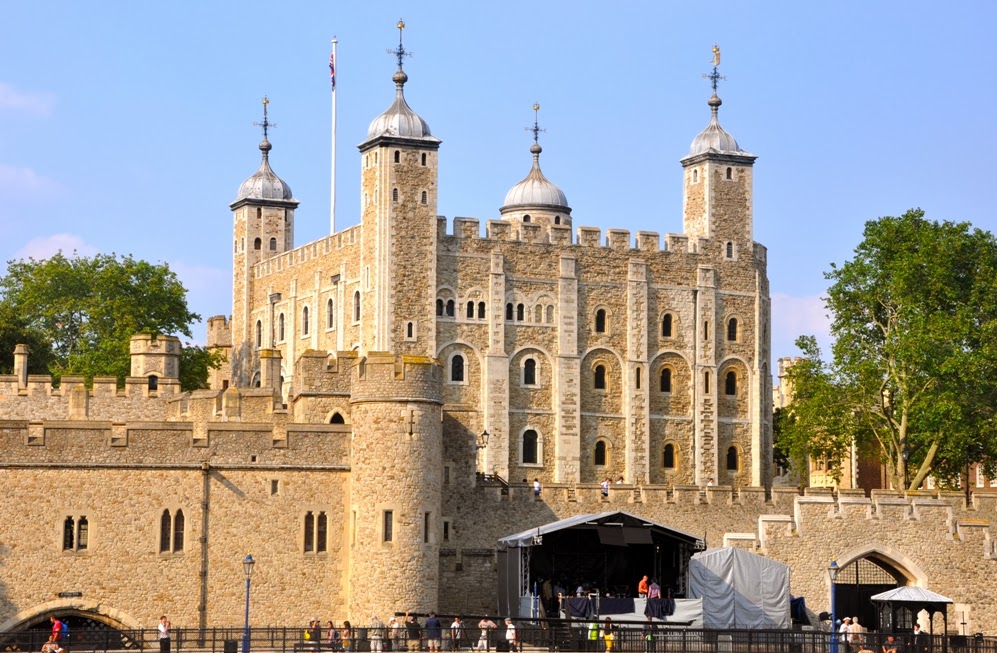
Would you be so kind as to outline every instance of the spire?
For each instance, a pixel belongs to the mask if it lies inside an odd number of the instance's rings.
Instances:
[[[268,152],[273,148],[268,139],[268,131],[270,127],[277,127],[276,123],[271,123],[268,119],[268,109],[269,99],[265,95],[262,100],[263,110],[263,120],[259,122],[254,122],[253,126],[261,127],[263,132],[263,139],[259,145],[264,160],[268,160]]]
[[[386,51],[397,58],[398,68],[392,79],[396,84],[398,96],[402,95],[402,88],[408,79],[407,75],[403,69],[403,62],[405,57],[409,57],[413,54],[405,49],[403,43],[403,31],[405,28],[405,22],[400,18],[397,23],[397,27],[399,31],[399,43],[396,49]]]
[[[720,63],[720,50],[716,41],[712,50],[714,55],[711,61],[712,69],[711,73],[704,73],[703,77],[711,81],[713,93],[712,97],[708,100],[708,104],[711,108],[712,116],[712,121],[718,124],[718,109],[723,104],[717,93],[718,85],[718,81],[725,81],[726,77],[722,75],[718,72],[718,67]]]
[[[709,73],[704,73],[703,77],[711,82],[713,93],[707,103],[711,110],[711,118],[708,125],[692,142],[689,153],[683,161],[691,157],[711,151],[729,153],[747,154],[738,145],[735,139],[719,125],[718,111],[723,102],[717,94],[718,82],[727,79],[717,70],[720,63],[720,50],[716,42],[712,48],[713,56],[710,63],[713,70]]]
[[[539,146],[538,139],[539,133],[546,132],[546,129],[539,127],[538,120],[538,114],[540,107],[539,103],[534,103],[533,108],[535,115],[534,126],[525,128],[525,130],[533,134],[534,144],[530,149],[534,159],[533,167],[539,171],[539,155],[542,151],[542,147]]]
[[[278,127],[268,119],[269,98],[265,96],[262,100],[263,110],[263,120],[252,124],[263,129],[263,139],[258,146],[262,154],[260,166],[257,171],[240,186],[235,204],[247,199],[258,200],[277,200],[297,203],[293,198],[290,187],[274,173],[270,166],[268,155],[272,147],[268,139],[268,129]]]
[[[361,146],[361,150],[379,136],[392,137],[400,137],[408,139],[418,139],[427,143],[440,143],[439,139],[432,137],[428,124],[409,107],[404,97],[403,88],[409,78],[403,69],[404,58],[413,54],[404,47],[403,39],[404,21],[399,19],[397,26],[399,33],[398,48],[386,51],[397,58],[398,67],[392,78],[396,86],[396,96],[393,104],[369,125],[367,140]]]

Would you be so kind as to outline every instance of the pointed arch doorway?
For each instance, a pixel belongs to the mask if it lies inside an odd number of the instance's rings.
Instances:
[[[845,552],[838,560],[840,571],[835,582],[835,611],[839,619],[845,616],[858,617],[861,625],[874,630],[878,625],[877,605],[870,600],[873,595],[907,585],[926,586],[927,578],[914,562],[892,547],[874,544],[860,546]]]

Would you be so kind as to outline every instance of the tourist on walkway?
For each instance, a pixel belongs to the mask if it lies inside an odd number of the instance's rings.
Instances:
[[[171,625],[166,615],[161,615],[158,627],[158,633],[160,649],[161,653],[170,653],[170,648],[171,639],[170,635]]]
[[[497,628],[497,625],[492,621],[486,617],[480,620],[478,626],[480,630],[480,634],[478,642],[474,649],[477,651],[489,651],[489,631]]]
[[[371,643],[371,653],[382,653],[383,649],[383,640],[385,627],[376,614],[373,614],[368,629],[368,637]]]

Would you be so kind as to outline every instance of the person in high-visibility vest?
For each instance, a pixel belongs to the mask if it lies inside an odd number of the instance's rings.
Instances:
[[[589,625],[589,631],[588,636],[589,640],[588,645],[590,651],[598,651],[599,629],[598,622],[592,621]]]

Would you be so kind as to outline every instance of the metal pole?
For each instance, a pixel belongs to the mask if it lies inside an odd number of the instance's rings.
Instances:
[[[243,636],[242,653],[249,653],[250,649],[249,611],[250,599],[250,590],[251,578],[247,574],[246,583],[246,592],[245,615],[245,623]]]
[[[838,634],[836,614],[836,587],[837,565],[833,561],[829,567],[829,576],[831,584],[830,598],[831,606],[830,631],[831,629],[830,653],[838,653]]]

